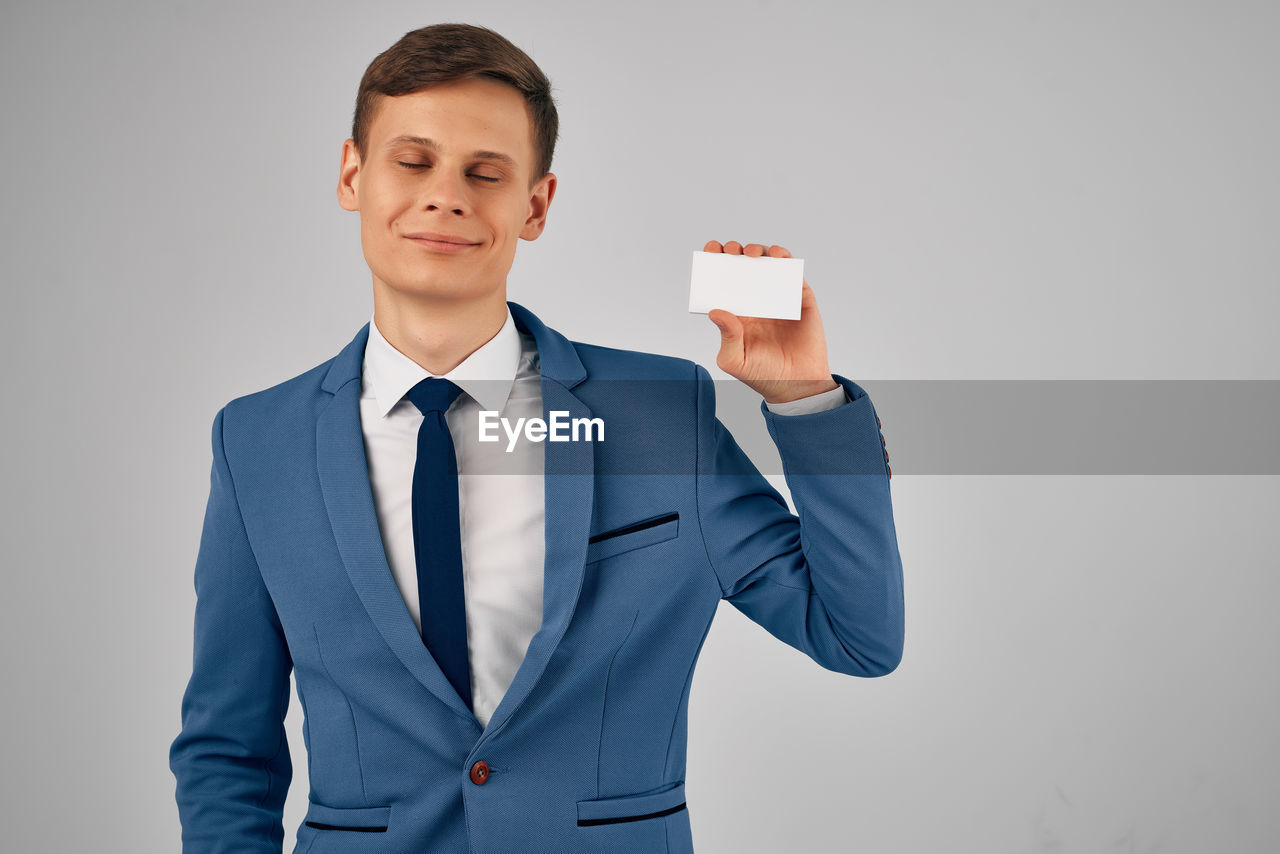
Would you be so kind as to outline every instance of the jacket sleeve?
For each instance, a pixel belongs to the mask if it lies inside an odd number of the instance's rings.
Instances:
[[[700,364],[696,369],[698,381],[698,518],[708,558],[724,597],[767,631],[831,671],[867,677],[889,674],[901,663],[904,635],[903,576],[892,511],[887,464],[876,413],[866,392],[851,380],[832,374],[848,393],[849,401],[833,409],[800,415],[778,415],[760,403],[769,433],[778,449],[797,514],[792,514],[783,498],[759,472],[715,414],[714,383]]]
[[[282,811],[293,770],[283,724],[289,703],[292,662],[280,623],[247,537],[223,441],[226,406],[213,420],[211,484],[194,574],[196,594],[193,669],[181,704],[181,729],[169,751],[170,767],[176,779],[176,797],[182,828],[182,850],[188,854],[219,854],[223,852],[282,852],[283,840]]]

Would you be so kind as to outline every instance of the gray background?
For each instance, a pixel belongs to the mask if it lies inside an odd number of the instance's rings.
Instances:
[[[212,416],[229,399],[288,379],[334,355],[366,320],[373,304],[354,214],[340,210],[333,193],[358,81],[367,63],[408,29],[450,19],[492,26],[526,49],[552,78],[564,123],[554,166],[561,182],[543,238],[519,247],[508,295],[574,339],[690,357],[713,369],[719,336],[706,317],[686,314],[689,253],[708,239],[777,242],[804,259],[827,326],[833,370],[855,379],[1277,379],[1279,149],[1280,13],[1271,2],[1030,2],[782,4],[763,0],[633,6],[543,3],[6,3],[2,15],[4,360],[8,366],[4,427],[4,595],[0,597],[4,754],[0,816],[8,851],[176,851],[180,835],[167,756],[191,662],[192,573],[208,485]],[[907,647],[898,672],[868,681],[824,671],[725,604],[702,653],[690,705],[689,809],[699,851],[1265,851],[1277,846],[1277,524],[1276,476],[902,476],[891,482],[906,579]],[[289,846],[307,800],[299,705],[287,718],[296,771],[285,814]],[[893,454],[894,412],[881,412]]]

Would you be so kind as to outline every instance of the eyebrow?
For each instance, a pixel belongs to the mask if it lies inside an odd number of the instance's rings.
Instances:
[[[435,152],[440,150],[439,144],[428,138],[410,135],[400,135],[390,140],[384,147],[388,149],[403,144],[410,144],[419,145]],[[500,152],[484,150],[472,151],[472,157],[500,162],[518,171],[518,165],[514,159],[508,155]]]

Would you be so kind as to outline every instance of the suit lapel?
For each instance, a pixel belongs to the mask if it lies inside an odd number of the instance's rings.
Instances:
[[[579,596],[584,575],[585,559],[593,501],[593,450],[591,442],[542,442],[545,453],[545,515],[544,536],[545,540],[543,610],[540,628],[531,639],[523,661],[485,729],[485,737],[492,735],[509,719],[535,686],[567,629]],[[549,420],[549,409],[569,411],[569,418],[592,418],[591,411],[563,385],[544,374],[541,382],[544,420]]]
[[[479,725],[422,642],[389,568],[376,515],[360,419],[361,367],[369,330],[367,322],[331,364],[321,388],[332,395],[318,417],[316,428],[317,465],[322,494],[340,554],[354,589],[379,632],[410,673],[455,712]],[[534,688],[569,625],[581,588],[592,511],[594,460],[592,442],[545,442],[545,539],[543,619],[511,684],[483,732],[481,742],[504,724]],[[592,418],[591,410],[570,390],[587,377],[574,345],[517,303],[508,303],[517,327],[533,335],[538,348],[544,421],[552,410],[568,410],[570,418]]]
[[[372,496],[359,413],[360,383],[347,381],[334,390],[334,395],[319,416],[316,427],[317,465],[322,494],[338,549],[353,587],[382,637],[413,676],[458,714],[475,721],[471,713],[424,646],[393,577],[384,550]],[[358,337],[361,355],[368,328],[367,323]]]

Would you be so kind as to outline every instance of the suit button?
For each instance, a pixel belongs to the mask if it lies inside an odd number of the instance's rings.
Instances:
[[[478,785],[484,784],[489,777],[490,768],[485,761],[476,761],[470,769],[470,777],[473,782]]]

